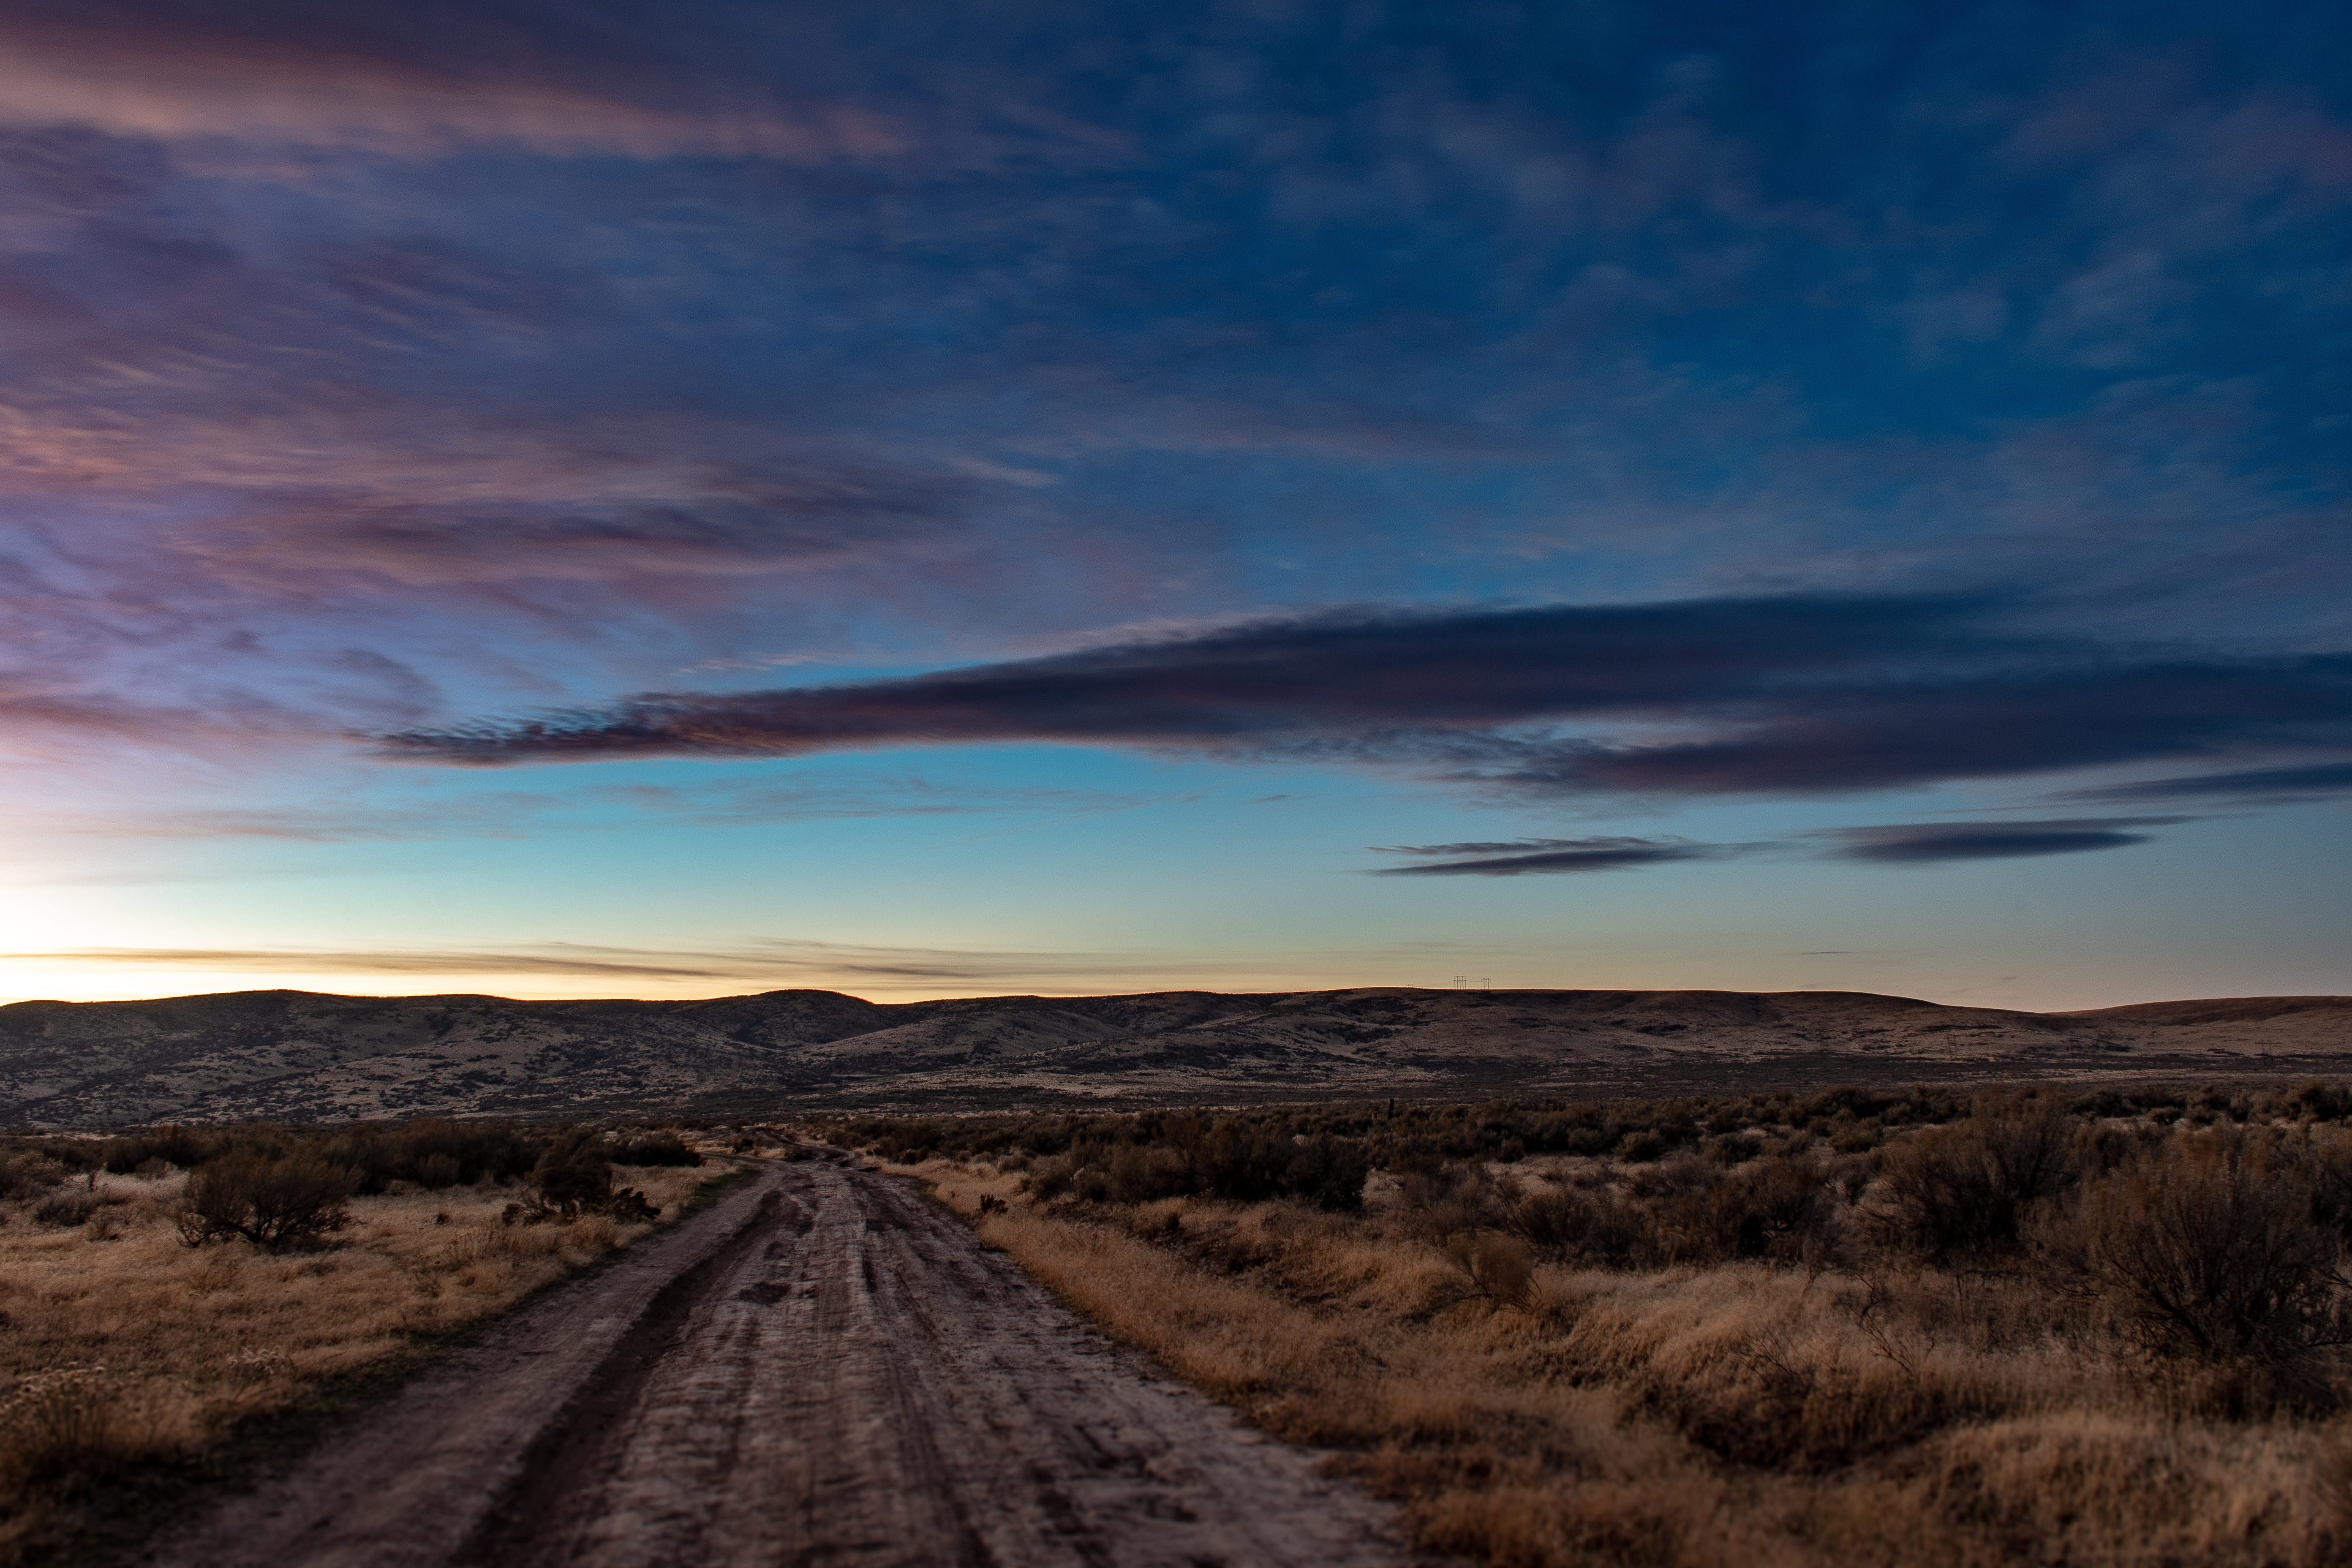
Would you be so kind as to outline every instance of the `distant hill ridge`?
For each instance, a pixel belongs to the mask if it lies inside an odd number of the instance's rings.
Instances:
[[[1806,1082],[2200,1071],[2217,1073],[2352,1070],[2352,996],[2207,998],[2053,1014],[1950,1005],[1862,992],[1355,989],[1260,994],[1173,992],[1087,997],[1007,996],[887,1004],[814,989],[693,1001],[518,1001],[485,995],[362,997],[276,990],[100,1004],[30,1001],[0,1007],[0,1124],[77,1127],[163,1120],[322,1119],[486,1113],[543,1115],[667,1110],[736,1115],[857,1106],[990,1107],[1501,1093],[1591,1094]]]

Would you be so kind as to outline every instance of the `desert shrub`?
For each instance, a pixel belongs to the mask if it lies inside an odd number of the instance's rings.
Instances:
[[[1448,1237],[1441,1248],[1446,1259],[1475,1294],[1499,1305],[1523,1305],[1529,1300],[1534,1261],[1532,1249],[1523,1239],[1496,1232],[1474,1232]]]
[[[2051,1095],[1987,1095],[1966,1121],[1917,1132],[1884,1150],[1876,1205],[1868,1217],[1881,1242],[1938,1263],[2015,1244],[2029,1207],[2061,1192],[2074,1174],[2069,1151],[2074,1126],[2064,1107]]]
[[[104,1169],[111,1173],[129,1174],[152,1160],[184,1169],[194,1169],[221,1151],[225,1143],[220,1135],[175,1125],[111,1138],[100,1147]]]
[[[1195,1194],[1240,1203],[1290,1196],[1332,1211],[1359,1208],[1370,1163],[1361,1142],[1324,1135],[1307,1136],[1293,1131],[1286,1119],[1225,1118],[1212,1123],[1196,1115],[1180,1114],[1159,1119],[1110,1121],[1102,1131],[1077,1131],[1068,1140],[1066,1155],[1006,1156],[998,1168],[1029,1172],[1028,1190],[1048,1199],[1070,1194],[1090,1202],[1138,1204]],[[904,1148],[916,1139],[904,1130],[892,1132]]]
[[[278,1154],[259,1148],[243,1149],[207,1162],[191,1176],[174,1217],[183,1240],[191,1247],[239,1237],[259,1247],[279,1249],[317,1245],[348,1222],[347,1201],[360,1186],[360,1173],[302,1149]]]
[[[1284,1185],[1288,1194],[1329,1211],[1355,1211],[1362,1206],[1364,1185],[1370,1173],[1369,1157],[1360,1142],[1324,1136],[1312,1139],[1298,1147],[1286,1171]]]
[[[2347,1303],[2341,1231],[2316,1211],[2315,1166],[2309,1152],[2273,1132],[2224,1128],[2174,1139],[2122,1169],[2088,1182],[2068,1210],[2043,1222],[2036,1237],[2047,1256],[2077,1272],[2135,1341],[2160,1357],[2257,1363],[2279,1373],[2278,1388],[2303,1388],[2314,1352],[2352,1340],[2352,1301]]]
[[[1400,1175],[1395,1214],[1408,1234],[1439,1244],[1454,1235],[1507,1228],[1518,1194],[1515,1187],[1497,1181],[1481,1163],[1446,1163],[1433,1169],[1407,1167]]]
[[[31,1216],[37,1223],[61,1227],[69,1227],[84,1224],[101,1205],[98,1194],[78,1186],[64,1186],[53,1191],[32,1206]]]
[[[1706,1185],[1675,1194],[1658,1205],[1654,1220],[1663,1262],[1717,1262],[1738,1258],[1764,1258],[1790,1262],[1824,1258],[1835,1202],[1827,1169],[1817,1163],[1766,1155]]]
[[[1181,1153],[1175,1150],[1129,1144],[1119,1146],[1109,1152],[1107,1173],[1108,1199],[1121,1204],[1140,1204],[1187,1194],[1197,1189],[1193,1175]]]
[[[393,1181],[405,1181],[433,1190],[486,1180],[508,1180],[529,1173],[546,1146],[547,1138],[499,1121],[461,1123],[425,1117],[404,1124],[363,1126],[322,1139],[317,1146],[323,1158],[358,1172],[361,1195],[381,1194]]]
[[[2284,1096],[2276,1109],[2278,1114],[2292,1119],[2301,1118],[2315,1121],[2340,1121],[2352,1114],[2352,1094],[2344,1088],[2314,1081],[2296,1086]]]
[[[1198,1190],[1216,1198],[1248,1203],[1281,1194],[1297,1149],[1289,1135],[1277,1125],[1237,1118],[1219,1120],[1187,1151],[1195,1166]],[[1186,1140],[1181,1127],[1176,1133],[1178,1147],[1183,1150]]]
[[[576,1130],[562,1134],[550,1143],[530,1170],[530,1181],[541,1205],[567,1218],[601,1209],[612,1195],[612,1162],[603,1139],[593,1131]]]
[[[1580,1243],[1591,1227],[1593,1202],[1583,1194],[1566,1189],[1548,1188],[1523,1195],[1512,1205],[1506,1222],[1509,1231],[1546,1252],[1564,1254]]]
[[[1663,1131],[1654,1129],[1643,1129],[1624,1134],[1614,1152],[1618,1159],[1630,1163],[1642,1163],[1658,1160],[1673,1151],[1675,1145],[1673,1140]]]
[[[1590,1194],[1564,1189],[1550,1189],[1528,1194],[1512,1205],[1505,1223],[1508,1231],[1546,1254],[1593,1267],[1624,1267],[1654,1261],[1660,1251],[1655,1226],[1648,1207],[1604,1190]]]
[[[624,1222],[653,1219],[658,1213],[637,1188],[614,1190],[612,1181],[614,1169],[609,1144],[593,1129],[572,1129],[558,1134],[547,1146],[531,1169],[526,1199],[507,1205],[503,1217],[509,1223],[531,1223],[595,1215]]]
[[[702,1156],[688,1146],[678,1133],[673,1131],[664,1131],[615,1140],[611,1155],[614,1163],[643,1167],[694,1167],[703,1163]]]
[[[22,1150],[0,1157],[0,1199],[22,1199],[47,1191],[65,1179],[68,1173],[66,1166],[40,1152]]]

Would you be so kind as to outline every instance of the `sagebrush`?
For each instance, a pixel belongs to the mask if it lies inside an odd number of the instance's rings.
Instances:
[[[1278,1435],[1337,1450],[1344,1466],[1402,1501],[1422,1544],[1516,1568],[1604,1563],[1717,1564],[2325,1564],[2352,1550],[2352,1452],[2336,1435],[2348,1413],[2347,1227],[2352,1227],[2352,1096],[2311,1084],[2292,1090],[1859,1091],[1584,1105],[1388,1106],[1071,1118],[991,1117],[835,1121],[829,1137],[915,1166],[991,1239],[1078,1306]],[[1335,1191],[1311,1173],[1364,1171],[1355,1193]]]

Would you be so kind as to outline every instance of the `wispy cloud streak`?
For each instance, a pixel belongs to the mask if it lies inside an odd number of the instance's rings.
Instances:
[[[1512,842],[1385,847],[1379,852],[1418,857],[1439,857],[1423,863],[1381,868],[1371,874],[1387,877],[1506,877],[1584,873],[1629,869],[1683,861],[1718,858],[1741,852],[1744,847],[1695,844],[1682,839],[1602,837],[1577,839],[1532,839]]]
[[[1913,865],[2065,855],[2124,847],[2149,842],[2151,836],[2132,829],[2177,824],[2186,819],[2176,817],[2117,817],[1953,824],[1919,824],[1841,829],[1828,835],[1843,843],[1833,853],[1838,858],[1878,864]]]

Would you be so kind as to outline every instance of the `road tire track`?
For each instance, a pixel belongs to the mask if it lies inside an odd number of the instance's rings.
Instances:
[[[1316,1470],[1310,1456],[1263,1438],[1079,1321],[907,1182],[820,1158],[766,1166],[703,1215],[638,1245],[610,1268],[550,1296],[251,1493],[228,1499],[146,1552],[152,1568],[805,1568],[850,1563],[881,1568],[1390,1568],[1411,1561],[1388,1508]]]

